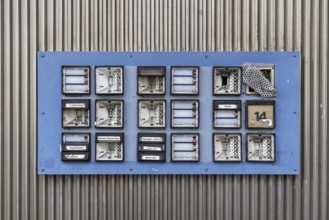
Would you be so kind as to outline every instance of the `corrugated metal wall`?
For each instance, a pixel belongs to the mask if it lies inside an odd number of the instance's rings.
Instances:
[[[70,0],[0,0],[0,67],[1,71],[0,84],[1,125],[0,130],[0,219],[6,220],[13,219],[138,219],[142,220],[165,219],[247,219],[251,220],[276,219],[324,219],[328,219],[328,152],[327,148],[328,104],[328,0],[322,0],[190,0],[118,0],[114,1],[100,0],[94,1]],[[36,176],[36,51],[284,51],[298,50],[302,52],[302,122],[303,126],[302,139],[302,175],[298,176]]]

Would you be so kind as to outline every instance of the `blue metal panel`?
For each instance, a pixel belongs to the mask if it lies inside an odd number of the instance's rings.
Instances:
[[[38,174],[45,174],[300,174],[300,63],[300,56],[298,52],[152,52],[148,53],[144,52],[38,52],[38,104],[37,108],[38,126]],[[225,129],[213,129],[212,100],[242,100],[243,104],[246,100],[263,99],[256,96],[212,96],[212,66],[240,66],[246,62],[261,64],[275,64],[275,83],[278,93],[276,99],[276,128],[264,132],[275,132],[276,138],[276,161],[271,163],[246,162],[246,132],[263,132],[259,130],[245,130],[245,110],[243,105],[242,114],[242,128],[237,130]],[[137,133],[148,131],[137,127],[137,100],[143,97],[137,96],[137,66],[167,66],[166,84],[167,116],[166,129],[159,132],[167,132],[166,163],[146,162],[137,162]],[[110,99],[124,99],[125,104],[124,119],[124,129],[98,129],[94,128],[95,114],[95,99],[101,99],[106,97],[95,95],[95,78],[94,67],[103,65],[124,65],[124,96],[105,96]],[[60,154],[61,134],[68,131],[81,132],[91,132],[91,162],[62,162]],[[200,125],[198,129],[171,129],[169,124],[170,120],[170,99],[196,98],[200,100]],[[86,96],[64,96],[61,92],[61,67],[66,65],[91,66],[91,94]],[[125,162],[95,162],[95,132],[125,132]],[[91,99],[91,129],[61,129],[61,102],[64,99]],[[198,96],[170,96],[170,66],[181,66],[200,66],[200,91]],[[200,136],[200,162],[170,162],[170,134],[175,132],[198,132]],[[212,134],[216,132],[237,132],[242,133],[242,162],[213,162]],[[243,85],[242,91],[246,90]]]

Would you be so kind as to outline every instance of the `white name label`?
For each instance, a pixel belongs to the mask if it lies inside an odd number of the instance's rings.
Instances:
[[[98,136],[98,141],[120,141],[121,139],[121,137],[119,136]]]
[[[149,155],[146,155],[142,156],[142,159],[149,160],[160,160],[160,156],[153,156]]]
[[[161,151],[161,148],[157,147],[147,146],[143,146],[143,149],[146,150],[160,151]]]
[[[84,159],[85,157],[85,155],[83,154],[67,154],[65,155],[66,159]]]
[[[87,106],[83,103],[66,103],[65,107],[68,108],[84,108]]]
[[[143,137],[142,136],[141,141],[150,142],[161,142],[164,140],[160,137]]]
[[[86,146],[80,145],[67,145],[66,148],[68,150],[86,150]]]
[[[235,104],[219,104],[218,107],[220,109],[236,109],[239,107]]]

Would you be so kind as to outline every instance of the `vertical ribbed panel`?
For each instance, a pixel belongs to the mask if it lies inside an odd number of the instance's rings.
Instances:
[[[0,219],[45,219],[49,220],[58,219],[136,219],[140,220],[169,219],[177,220],[220,219],[272,220],[281,219],[328,220],[328,116],[328,12],[329,8],[327,0],[146,0],[118,0],[114,1],[100,0],[90,1],[70,0],[1,0],[0,5],[0,174]],[[302,51],[301,73],[302,81],[302,175],[298,176],[36,176],[36,51],[290,51],[292,50]]]

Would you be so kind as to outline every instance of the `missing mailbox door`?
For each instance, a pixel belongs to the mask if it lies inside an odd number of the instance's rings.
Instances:
[[[254,161],[259,162],[263,161],[264,162],[274,162],[276,157],[275,156],[275,135],[273,134],[247,134],[247,152],[248,156],[247,157],[247,161]]]
[[[163,67],[158,67],[148,66],[146,67],[138,67],[138,94],[141,95],[164,95],[165,93],[165,89],[166,85],[165,81],[166,77],[165,78],[166,69],[163,65]]]
[[[214,95],[240,95],[241,93],[241,67],[214,67],[213,84],[213,90]]]
[[[103,95],[116,95],[123,94],[123,87],[124,83],[123,78],[123,67],[121,66],[104,66],[100,67],[100,66],[95,68],[96,76],[96,94]]]
[[[166,124],[166,101],[164,100],[138,100],[138,127],[141,128],[165,128]]]
[[[122,100],[96,100],[96,118],[95,125],[96,127],[105,128],[123,128],[123,105],[124,105]]]
[[[216,133],[213,135],[214,141],[214,161],[241,161],[242,159],[241,152],[242,145],[241,134],[234,134],[228,133],[230,134],[224,134]]]
[[[90,125],[90,100],[82,100],[74,99],[76,100],[68,99],[66,100],[62,100],[62,126],[65,128],[83,128],[81,127],[88,128]]]

